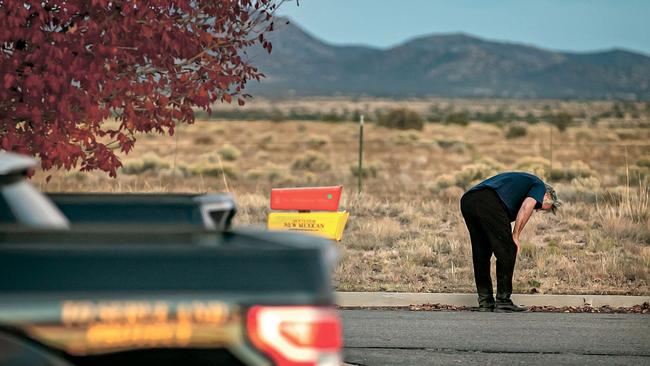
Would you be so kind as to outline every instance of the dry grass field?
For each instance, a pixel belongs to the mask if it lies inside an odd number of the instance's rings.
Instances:
[[[240,210],[235,221],[239,225],[263,225],[267,214],[270,187],[345,185],[341,208],[352,212],[342,243],[338,243],[341,259],[335,275],[335,288],[348,291],[371,290],[433,292],[474,292],[469,239],[459,211],[459,199],[466,188],[486,177],[507,170],[531,171],[552,183],[565,203],[557,215],[535,213],[523,233],[523,245],[515,271],[515,293],[539,293],[650,294],[650,112],[648,104],[636,103],[623,112],[612,102],[425,100],[404,101],[327,99],[285,102],[259,101],[246,106],[250,110],[270,109],[288,113],[295,110],[366,114],[369,118],[389,108],[406,107],[424,115],[446,111],[482,112],[505,111],[515,121],[488,123],[470,121],[469,125],[428,122],[422,131],[389,129],[370,123],[365,125],[364,177],[362,194],[357,193],[358,124],[349,122],[285,121],[281,119],[246,121],[200,120],[192,126],[181,126],[173,137],[156,135],[139,136],[135,150],[123,158],[123,166],[117,180],[97,172],[37,172],[34,181],[44,191],[167,192],[230,191],[236,196]],[[565,111],[576,118],[563,133],[546,122],[524,123],[529,117]],[[47,174],[53,178],[45,183]]]

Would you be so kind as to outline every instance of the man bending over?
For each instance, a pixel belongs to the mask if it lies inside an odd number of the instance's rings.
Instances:
[[[507,172],[491,177],[468,190],[460,199],[461,211],[470,235],[475,279],[478,295],[479,311],[515,312],[528,310],[524,307],[515,305],[510,299],[512,292],[512,280],[516,257],[520,247],[520,234],[534,211],[539,210],[555,212],[560,203],[554,189],[539,178],[531,174],[518,172]],[[495,302],[490,271],[490,260],[493,253],[496,258],[497,290]],[[514,220],[514,229],[510,226]]]

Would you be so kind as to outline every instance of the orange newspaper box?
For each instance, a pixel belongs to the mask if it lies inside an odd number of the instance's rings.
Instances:
[[[288,188],[272,189],[270,207],[273,210],[287,210],[310,211],[337,211],[342,191],[342,186],[334,186],[330,187],[316,187],[294,188]]]
[[[272,230],[283,230],[307,232],[334,240],[340,241],[349,215],[347,211],[337,211],[342,191],[342,186],[335,186],[331,187],[314,187],[273,189],[271,193],[271,210],[291,210],[299,212],[271,212],[268,217],[267,227]]]

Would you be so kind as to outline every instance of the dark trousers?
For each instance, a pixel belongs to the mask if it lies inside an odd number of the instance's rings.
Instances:
[[[475,279],[479,300],[492,299],[493,291],[490,270],[490,260],[493,253],[496,258],[497,290],[497,300],[508,300],[512,292],[512,280],[516,257],[516,245],[512,239],[511,222],[508,216],[505,205],[498,196],[496,192],[490,189],[467,192],[461,199],[461,211],[470,235]]]

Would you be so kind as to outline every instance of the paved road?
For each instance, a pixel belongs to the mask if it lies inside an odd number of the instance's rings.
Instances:
[[[368,310],[342,310],[345,336],[344,362],[355,365],[548,365],[650,365],[650,316],[634,314],[589,314],[525,313],[429,312]]]

